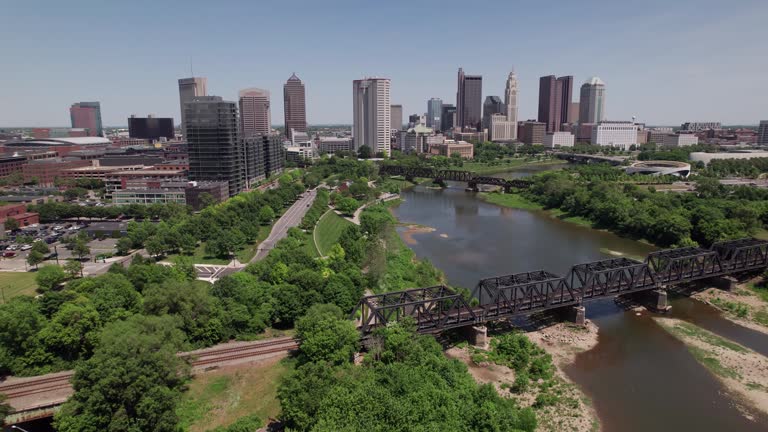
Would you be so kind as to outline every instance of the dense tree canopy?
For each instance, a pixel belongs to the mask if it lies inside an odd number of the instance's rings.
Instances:
[[[478,431],[533,431],[536,426],[535,415],[531,409],[519,409],[514,401],[500,397],[491,385],[476,385],[463,363],[445,357],[440,346],[432,337],[415,335],[406,322],[380,330],[376,335],[375,350],[367,355],[364,367],[355,367],[345,363],[335,367],[322,359],[304,364],[283,380],[278,390],[282,408],[282,418],[288,427],[297,431],[339,431],[344,430],[403,431],[467,430]],[[347,347],[339,345],[341,354]],[[306,348],[302,341],[301,350]]]
[[[169,432],[178,430],[175,408],[188,375],[188,366],[175,354],[184,347],[184,336],[171,317],[148,317],[137,315],[123,321],[117,321],[107,326],[102,333],[93,356],[77,368],[73,381],[75,393],[55,416],[56,429],[63,432],[93,432],[105,430],[139,432],[146,431]]]

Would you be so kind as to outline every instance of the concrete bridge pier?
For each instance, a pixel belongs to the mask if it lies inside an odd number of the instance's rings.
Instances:
[[[668,296],[666,290],[662,289],[659,289],[652,291],[652,296],[655,301],[652,305],[655,312],[665,313],[672,309],[668,302]]]
[[[436,184],[443,188],[447,187],[446,186],[445,182],[442,178],[438,178],[433,180],[434,184]]]
[[[586,325],[585,307],[582,304],[577,306],[573,306],[569,312],[568,320],[573,323],[582,326]]]
[[[468,186],[467,189],[472,191],[475,192],[479,192],[479,189],[477,183],[472,182],[468,182]]]
[[[488,345],[487,327],[483,325],[474,325],[465,327],[465,333],[468,338],[470,343],[476,347],[483,349],[487,349]]]
[[[737,286],[738,281],[735,277],[728,275],[722,276],[712,278],[711,282],[713,286],[724,291],[731,292],[735,290]]]

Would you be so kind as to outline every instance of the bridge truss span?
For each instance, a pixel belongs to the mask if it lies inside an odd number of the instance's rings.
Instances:
[[[580,303],[579,293],[574,292],[562,277],[539,269],[539,271],[520,273],[484,279],[478,282],[477,289],[480,306],[483,310],[483,317],[485,321],[511,316],[530,311],[538,311]]]
[[[410,167],[399,165],[384,165],[380,167],[380,173],[392,176],[396,175],[405,177],[407,179],[412,180],[416,178],[430,178],[439,183],[446,181],[450,181],[467,182],[469,187],[476,190],[478,185],[482,184],[502,187],[507,192],[514,188],[522,189],[530,187],[531,181],[520,179],[506,179],[495,177],[477,175],[469,171],[442,169],[427,167]]]
[[[407,316],[413,317],[417,324],[417,331],[424,333],[458,327],[480,322],[480,318],[461,295],[443,285],[382,294],[366,296],[361,299],[356,309],[361,310],[361,329],[364,334],[369,332],[376,327],[383,326]]]
[[[663,304],[658,302],[656,308],[662,310],[666,308],[665,287],[698,280],[764,270],[768,267],[768,241],[747,238],[716,243],[709,249],[690,247],[662,250],[649,254],[643,262],[623,257],[574,265],[564,277],[542,270],[485,278],[477,283],[478,306],[471,307],[465,298],[445,286],[422,288],[363,297],[357,309],[361,310],[361,331],[365,335],[378,327],[408,316],[413,317],[420,332],[429,333],[477,324],[569,306],[579,306],[588,300],[611,297],[638,292],[656,290]]]

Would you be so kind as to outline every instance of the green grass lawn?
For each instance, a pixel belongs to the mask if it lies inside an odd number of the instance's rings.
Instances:
[[[234,366],[220,370],[196,375],[189,385],[177,409],[181,429],[190,432],[200,432],[213,429],[218,426],[226,426],[243,416],[255,414],[266,423],[267,419],[277,417],[280,411],[280,404],[277,398],[277,387],[281,378],[293,368],[293,362],[269,359],[259,363]]]
[[[236,253],[237,260],[243,263],[247,263],[255,254],[260,243],[267,238],[273,225],[261,226],[257,238],[255,242],[246,246]],[[211,256],[205,253],[205,243],[200,243],[193,254],[190,257],[195,265],[196,264],[226,265],[232,260]],[[163,260],[172,262],[179,254],[170,254]]]
[[[13,297],[21,295],[26,295],[35,296],[37,286],[35,280],[35,273],[31,272],[0,272],[0,289],[1,293],[0,298],[0,302],[5,303]]]
[[[333,211],[329,211],[322,216],[315,227],[314,234],[314,238],[317,243],[321,255],[325,256],[330,250],[333,245],[338,242],[338,240],[344,228],[352,223],[338,215]]]
[[[494,193],[480,193],[479,196],[486,201],[494,204],[515,209],[528,210],[540,210],[544,208],[542,206],[527,199],[521,195],[512,193],[508,194]]]

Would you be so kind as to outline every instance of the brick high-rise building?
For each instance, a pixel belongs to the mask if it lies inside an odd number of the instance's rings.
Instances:
[[[271,130],[270,95],[269,91],[256,88],[251,88],[239,91],[240,125],[240,132],[242,137],[246,138],[254,135],[259,136],[269,134]]]
[[[305,87],[301,80],[294,73],[287,81],[283,88],[284,92],[284,109],[285,129],[286,135],[289,139],[293,139],[292,130],[303,132],[307,132],[306,105],[306,100]]]
[[[520,128],[519,140],[525,144],[534,145],[543,145],[546,132],[546,125],[542,122],[529,121],[523,123]]]
[[[102,120],[99,102],[81,102],[71,105],[70,110],[71,122],[72,128],[79,128],[86,129],[88,136],[103,136]]]
[[[184,104],[187,135],[189,166],[189,180],[196,181],[227,181],[229,186],[229,195],[233,196],[243,190],[245,176],[245,154],[238,130],[238,121],[237,104],[217,96],[204,96],[195,98],[190,102]]]
[[[469,128],[477,130],[481,130],[481,123],[482,117],[481,113],[482,103],[482,76],[478,75],[465,75],[463,69],[459,67],[458,74],[456,106],[457,112],[457,124],[455,125],[463,130]]]
[[[181,131],[186,137],[185,125],[186,125],[185,121],[186,111],[185,105],[190,102],[196,97],[205,96],[207,95],[207,79],[204,77],[192,77],[188,78],[183,78],[178,80],[180,104],[181,120]]]
[[[562,123],[569,123],[573,120],[570,117],[570,105],[572,97],[573,76],[556,77],[552,75],[540,78],[538,114],[538,122],[545,123],[547,132],[560,131]]]

